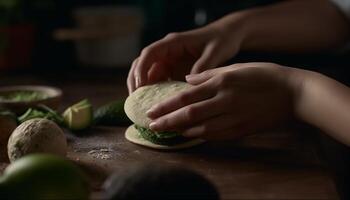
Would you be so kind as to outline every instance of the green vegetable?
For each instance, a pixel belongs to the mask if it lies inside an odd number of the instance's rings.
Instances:
[[[81,101],[66,109],[64,113],[63,114],[64,121],[66,125],[69,129],[79,131],[77,130],[82,130],[87,128],[92,124],[93,116],[93,111],[92,106],[89,101],[85,99]]]
[[[116,100],[100,107],[94,113],[94,120],[95,124],[100,125],[114,126],[123,125],[128,125],[133,123],[128,119],[128,118],[126,114],[125,115],[124,106],[125,100]]]
[[[2,198],[9,199],[84,199],[88,199],[89,195],[89,190],[87,180],[85,176],[78,167],[69,161],[57,156],[46,154],[31,154],[16,161],[7,167],[3,175],[0,179],[0,193]]]
[[[35,91],[11,91],[13,92],[8,92],[10,93],[0,95],[0,100],[13,101],[17,102],[22,101],[32,101],[41,100],[47,98],[47,95],[41,92]]]
[[[43,118],[51,120],[61,126],[64,126],[64,121],[62,117],[56,112],[48,107],[44,105],[40,105],[35,108],[30,108],[22,115],[18,118],[19,122],[22,123],[25,121],[36,118]]]
[[[143,138],[153,143],[163,145],[173,145],[181,143],[188,141],[188,138],[183,137],[183,136],[178,133],[174,132],[155,132],[149,129],[141,127],[137,125],[134,125],[135,127]]]

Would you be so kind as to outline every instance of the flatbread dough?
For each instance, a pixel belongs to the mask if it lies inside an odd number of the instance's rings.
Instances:
[[[145,128],[149,128],[150,121],[152,120],[147,117],[146,113],[152,106],[191,87],[191,85],[185,82],[173,81],[168,81],[150,85],[144,86],[139,88],[130,95],[126,100],[124,107],[125,112],[131,121],[140,126]]]
[[[194,139],[187,142],[175,145],[170,146],[164,145],[155,144],[145,139],[140,135],[138,131],[134,126],[135,125],[132,125],[128,127],[125,133],[125,138],[129,141],[133,143],[151,148],[155,149],[170,150],[174,150],[188,148],[201,144],[205,142],[203,139]]]

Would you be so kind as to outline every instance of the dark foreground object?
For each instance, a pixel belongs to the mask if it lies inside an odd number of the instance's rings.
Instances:
[[[114,200],[124,200],[159,199],[199,199],[203,200],[207,199],[213,200],[220,199],[217,191],[213,184],[208,180],[199,174],[188,169],[171,167],[150,165],[146,165],[119,173],[114,174],[105,184],[107,191],[107,199]]]

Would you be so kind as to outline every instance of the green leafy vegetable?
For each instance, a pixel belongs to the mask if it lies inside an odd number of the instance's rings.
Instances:
[[[135,127],[143,138],[153,143],[163,145],[173,145],[181,143],[188,141],[189,140],[178,133],[174,132],[160,132],[158,133],[146,128],[138,126],[139,125],[134,125]]]
[[[48,107],[44,105],[41,105],[35,108],[30,108],[22,115],[18,118],[18,120],[21,124],[22,123],[28,120],[36,118],[43,118],[51,120],[61,126],[64,126],[64,121],[62,117],[56,112]]]

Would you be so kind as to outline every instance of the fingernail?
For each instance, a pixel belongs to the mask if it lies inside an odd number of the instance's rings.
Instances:
[[[148,109],[150,110],[146,111],[146,115],[149,117],[152,117],[154,114],[154,110],[152,109]]]
[[[152,130],[155,130],[157,128],[158,124],[156,122],[152,122],[149,124],[149,128]]]
[[[140,77],[137,77],[135,78],[136,82],[136,88],[140,87],[141,83]]]
[[[186,80],[189,79],[193,78],[193,76],[194,75],[190,74],[185,76]]]

